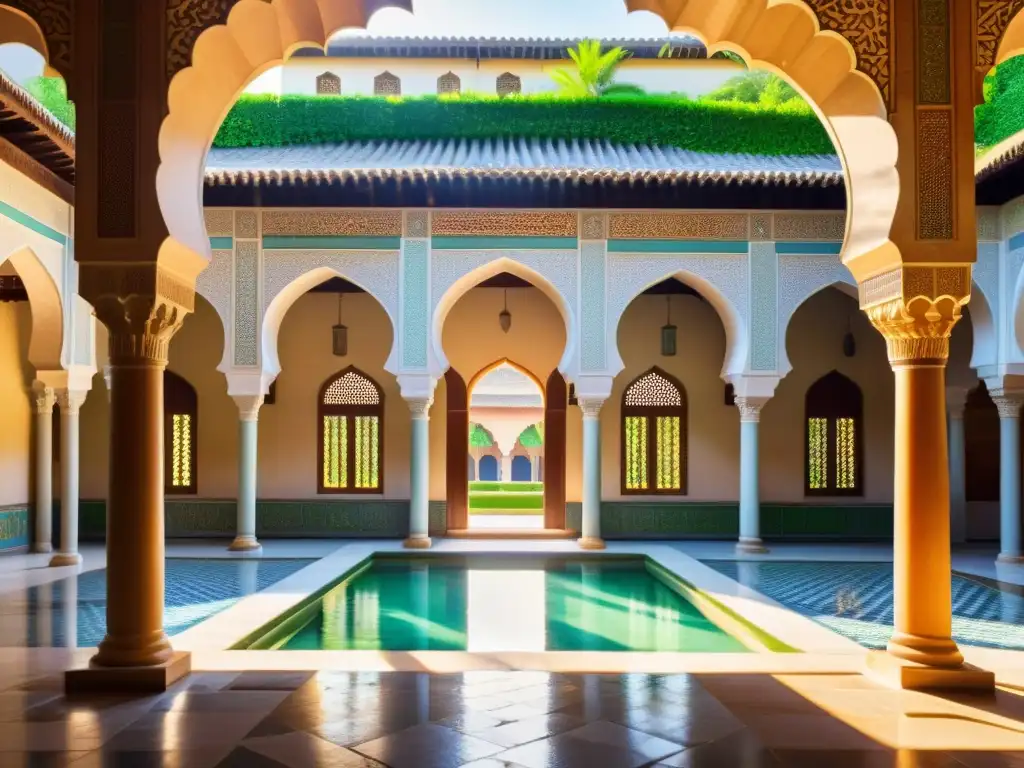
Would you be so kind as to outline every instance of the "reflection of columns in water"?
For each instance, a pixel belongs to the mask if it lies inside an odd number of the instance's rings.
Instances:
[[[72,649],[77,648],[78,644],[77,621],[77,615],[78,576],[72,576],[62,581],[62,597],[61,606],[63,618],[64,638],[64,647]]]
[[[54,583],[41,584],[35,588],[36,602],[36,609],[34,613],[36,646],[41,647],[54,647],[53,629],[54,618],[53,613],[55,609],[53,597],[54,591]]]
[[[582,650],[587,651],[601,650],[599,644],[595,642],[594,631],[599,623],[597,613],[601,604],[596,595],[600,592],[599,569],[597,564],[581,563],[581,625],[585,631],[582,636],[584,644]],[[621,626],[626,627],[625,620]]]
[[[237,562],[239,581],[242,596],[252,595],[258,591],[258,578],[259,560],[242,560]]]
[[[759,589],[760,564],[755,562],[736,560],[737,574],[737,581],[743,586],[756,591]]]
[[[418,724],[424,724],[430,721],[430,675],[425,673],[416,674],[416,704],[417,720]]]
[[[429,565],[425,563],[412,563],[410,575],[410,593],[412,613],[416,619],[416,650],[428,650],[430,646],[429,577]]]

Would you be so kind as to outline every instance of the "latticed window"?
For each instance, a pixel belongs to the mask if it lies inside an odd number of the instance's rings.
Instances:
[[[383,462],[382,441],[383,393],[374,381],[353,367],[349,367],[328,380],[321,389],[318,413],[320,436],[320,468],[318,474],[319,491],[325,493],[382,493],[382,472]]]
[[[374,95],[397,96],[401,95],[401,83],[400,78],[387,71],[386,71],[374,77]]]
[[[336,95],[341,93],[341,80],[339,76],[330,72],[326,72],[316,77],[316,90],[317,94],[329,94]]]
[[[185,379],[169,371],[164,372],[164,418],[165,494],[191,494],[197,492],[197,398],[195,390]]]
[[[496,89],[497,95],[502,97],[510,95],[519,94],[522,92],[522,82],[520,77],[508,72],[498,76],[496,83]]]
[[[459,77],[452,72],[448,72],[437,79],[437,94],[445,94],[460,93],[461,89],[461,81]]]
[[[681,384],[668,374],[657,368],[652,368],[632,382],[624,393],[622,411],[622,493],[627,494],[685,494],[687,469],[686,450],[687,426],[687,405],[685,391]]]
[[[862,428],[862,396],[859,386],[835,370],[817,381],[808,389],[805,405],[806,429],[806,494],[811,495],[861,495],[863,487],[861,457],[864,438]]]

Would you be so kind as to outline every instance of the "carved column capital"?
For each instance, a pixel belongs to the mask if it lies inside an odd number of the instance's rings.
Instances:
[[[62,416],[78,416],[81,407],[84,403],[88,393],[87,391],[64,389],[60,389],[56,394],[57,403],[59,404],[60,410]]]
[[[971,265],[956,264],[936,267],[903,266],[860,283],[860,303],[872,324],[886,339],[889,362],[893,365],[945,366],[949,353],[949,340],[953,327],[960,320],[963,305],[970,299]]]
[[[54,389],[37,380],[32,384],[32,393],[34,414],[43,414],[51,412],[56,402],[56,397]]]
[[[413,420],[420,419],[425,420],[429,418],[429,410],[433,402],[433,398],[407,398],[406,401],[411,412]]]
[[[580,398],[578,402],[583,414],[584,418],[594,419],[598,419],[605,400],[597,398]]]
[[[258,420],[259,413],[260,409],[264,402],[264,395],[234,395],[232,396],[238,408],[240,421],[249,422],[254,422]]]
[[[195,289],[156,263],[104,264],[82,263],[79,293],[94,306],[96,317],[108,328],[111,365],[151,364],[166,365],[170,340],[180,328],[186,315],[194,310]]]
[[[956,386],[946,388],[946,405],[949,418],[955,420],[963,420],[964,416],[964,410],[969,392],[968,387]]]
[[[1021,409],[1024,404],[1024,392],[1013,392],[1001,390],[993,390],[991,393],[991,398],[997,409],[1000,419],[1015,419],[1020,417]]]
[[[767,404],[769,398],[765,397],[750,397],[736,396],[735,403],[740,413],[740,418],[741,422],[759,422],[761,409]]]

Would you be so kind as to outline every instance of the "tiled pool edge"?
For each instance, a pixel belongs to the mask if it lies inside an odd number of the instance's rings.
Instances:
[[[690,584],[748,623],[784,644],[805,653],[865,654],[865,650],[857,644],[755,592],[667,545],[643,542],[611,542],[604,553],[582,553],[573,542],[542,542],[441,540],[429,553],[417,553],[429,557],[436,554],[570,554],[574,556],[601,558],[604,554],[645,556],[676,578]],[[252,654],[261,652],[231,650],[279,617],[294,611],[372,555],[404,553],[400,542],[374,541],[346,545],[266,590],[242,599],[233,606],[173,638],[174,649],[197,652],[206,651]],[[631,656],[629,652],[604,652],[609,656]],[[468,652],[430,652],[456,654],[466,659]],[[331,653],[334,658],[339,654],[364,652],[336,651]],[[419,656],[411,651],[404,656]]]

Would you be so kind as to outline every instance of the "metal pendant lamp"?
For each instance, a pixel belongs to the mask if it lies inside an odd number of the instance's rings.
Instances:
[[[508,333],[511,327],[512,321],[512,316],[507,307],[507,289],[504,290],[504,307],[501,313],[499,313],[499,325],[504,333]]]
[[[671,323],[671,296],[666,296],[667,318],[667,322],[661,329],[661,354],[666,357],[675,356],[677,351],[677,327]]]
[[[348,329],[342,322],[342,309],[343,293],[338,293],[338,323],[332,327],[332,347],[334,356],[345,357],[348,352]]]

